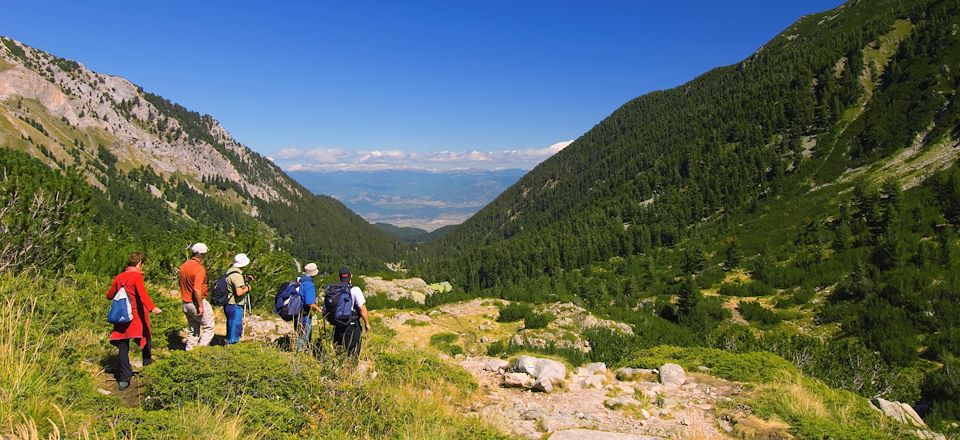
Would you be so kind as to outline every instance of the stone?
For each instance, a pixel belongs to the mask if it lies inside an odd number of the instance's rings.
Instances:
[[[588,363],[581,368],[590,374],[604,374],[607,370],[605,363],[601,362],[597,362],[595,363]]]
[[[732,433],[733,432],[733,428],[729,421],[723,418],[719,418],[721,419],[718,419],[718,424],[720,428],[724,431],[728,433]]]
[[[881,410],[884,414],[902,423],[922,428],[928,427],[922,419],[910,405],[900,402],[890,401],[880,398],[874,398],[870,400],[874,406]]]
[[[112,392],[102,388],[97,388],[97,392],[103,395],[110,395],[111,393]]]
[[[561,384],[566,379],[566,366],[560,362],[549,359],[538,358],[526,355],[522,355],[517,358],[510,367],[510,371],[527,374],[536,379],[531,389],[537,391],[552,392],[554,387]]]
[[[505,374],[501,386],[508,387],[530,388],[534,385],[535,379],[526,373],[515,372]]]
[[[642,403],[636,399],[630,396],[619,396],[615,397],[609,398],[604,401],[604,405],[609,408],[614,409],[622,407],[641,407]]]
[[[578,383],[583,388],[602,388],[604,381],[604,377],[599,375],[594,375],[581,378]]]
[[[491,359],[486,362],[485,363],[483,368],[485,371],[498,372],[502,370],[506,370],[509,366],[509,362],[505,360],[499,359]]]
[[[573,429],[571,430],[557,431],[550,436],[548,440],[663,440],[665,437],[609,432],[585,429]]]
[[[660,382],[667,386],[681,386],[686,380],[686,375],[684,369],[679,365],[671,363],[667,363],[662,366],[659,369]]]
[[[529,388],[533,391],[543,392],[548,393],[553,393],[554,389],[553,381],[548,379],[549,380],[543,380],[537,379],[533,385]]]
[[[573,429],[579,427],[579,421],[575,418],[569,416],[555,415],[545,416],[539,418],[540,424],[544,431],[549,433],[557,431]]]

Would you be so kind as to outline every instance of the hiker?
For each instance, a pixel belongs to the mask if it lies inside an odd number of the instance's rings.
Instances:
[[[322,315],[322,310],[316,303],[316,288],[313,279],[319,272],[318,266],[314,263],[308,263],[304,268],[303,274],[300,278],[300,288],[299,292],[303,300],[303,308],[300,315],[294,319],[294,327],[297,334],[296,351],[301,351],[306,349],[310,344],[312,337],[312,319],[311,310],[319,311]]]
[[[207,280],[206,271],[202,263],[208,249],[204,243],[195,243],[190,249],[192,256],[180,266],[179,285],[182,302],[182,308],[190,328],[190,333],[187,338],[185,349],[190,350],[197,346],[205,346],[209,345],[214,335],[214,315],[212,307],[207,300]]]
[[[121,391],[129,387],[133,373],[129,358],[130,339],[134,340],[141,347],[142,357],[144,368],[152,362],[151,351],[152,350],[149,313],[160,314],[162,310],[154,305],[145,287],[142,270],[146,255],[140,252],[133,252],[128,256],[126,269],[115,277],[109,289],[106,293],[106,298],[112,301],[121,288],[126,292],[130,305],[131,321],[121,324],[115,324],[110,336],[110,343],[118,347],[119,353],[113,368],[113,373]]]
[[[243,253],[235,255],[231,268],[227,270],[226,280],[226,284],[229,295],[228,303],[224,305],[224,311],[227,321],[226,326],[227,340],[227,344],[234,344],[238,343],[243,333],[243,320],[244,310],[249,300],[248,294],[251,288],[247,283],[248,277],[244,276],[241,269],[249,265],[250,261],[249,257]]]
[[[324,312],[334,328],[333,337],[334,345],[343,349],[352,357],[356,359],[360,353],[362,330],[370,331],[370,323],[364,297],[360,288],[351,284],[351,274],[349,268],[343,267],[339,270],[340,283],[330,284],[327,288],[324,305],[328,309]],[[344,316],[337,316],[336,303],[345,300],[336,297],[348,294],[351,300],[350,311],[344,311]],[[362,318],[363,324],[362,329],[358,318]],[[343,293],[337,296],[338,291]]]

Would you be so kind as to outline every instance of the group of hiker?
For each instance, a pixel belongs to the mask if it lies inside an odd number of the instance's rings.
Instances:
[[[362,290],[351,283],[352,275],[347,267],[339,269],[339,282],[324,286],[321,306],[317,301],[317,289],[314,280],[319,274],[319,267],[313,262],[303,267],[303,275],[281,287],[276,296],[275,310],[283,319],[292,321],[296,335],[293,344],[296,351],[310,351],[314,316],[319,316],[333,326],[333,344],[355,359],[359,355],[363,331],[370,331],[370,322]],[[209,289],[206,269],[202,263],[209,249],[203,242],[190,245],[191,256],[181,265],[179,272],[179,291],[189,331],[185,341],[185,351],[210,344],[214,337],[214,305],[223,305],[226,322],[226,345],[238,344],[243,333],[243,315],[250,307],[251,283],[255,281],[253,277],[243,274],[243,269],[251,263],[250,257],[242,253],[235,255],[232,265],[213,287]],[[120,390],[129,387],[133,372],[129,359],[130,341],[141,346],[144,367],[152,363],[150,315],[163,312],[152,301],[145,287],[142,269],[146,258],[143,252],[134,252],[128,256],[125,270],[115,277],[105,297],[112,302],[108,320],[115,325],[110,336],[110,343],[118,347],[118,357],[112,369]]]

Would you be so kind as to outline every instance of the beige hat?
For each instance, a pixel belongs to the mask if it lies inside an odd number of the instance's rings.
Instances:
[[[244,253],[240,253],[235,256],[233,266],[239,268],[247,266],[250,262],[249,257]]]
[[[308,263],[308,264],[304,266],[304,274],[305,274],[312,277],[318,275],[319,271],[318,266],[314,263]]]
[[[208,251],[208,246],[203,243],[197,243],[192,246],[191,247],[190,249],[193,254],[206,254]]]

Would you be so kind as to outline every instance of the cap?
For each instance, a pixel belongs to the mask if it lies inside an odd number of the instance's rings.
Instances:
[[[233,266],[239,268],[247,266],[250,262],[249,258],[245,253],[240,253],[235,256]]]
[[[351,277],[351,275],[350,270],[346,267],[341,267],[339,270],[339,274],[340,278],[347,278]]]
[[[203,243],[199,243],[199,242],[193,245],[192,245],[190,249],[193,254],[206,254],[208,251],[208,246]]]
[[[309,263],[304,266],[304,274],[308,275],[309,276],[314,276],[318,275],[319,272],[318,267],[315,263]]]

